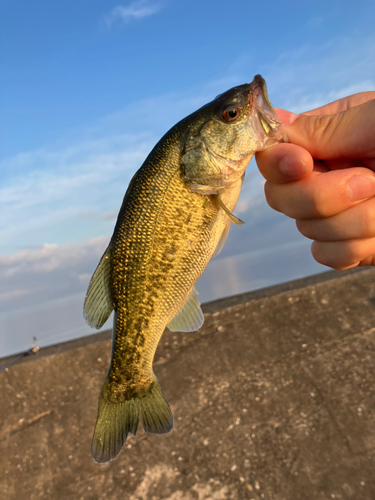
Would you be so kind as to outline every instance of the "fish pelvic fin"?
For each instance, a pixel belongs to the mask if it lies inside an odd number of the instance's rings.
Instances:
[[[160,385],[154,374],[149,389],[136,394],[126,401],[123,397],[114,397],[111,391],[108,376],[105,381],[100,393],[97,419],[93,437],[91,450],[93,459],[96,463],[105,463],[114,459],[119,453],[129,433],[135,436],[140,418],[146,433],[162,434],[170,432],[173,427],[173,417],[169,406],[163,395]]]
[[[110,315],[113,309],[113,305],[110,287],[110,269],[111,247],[109,245],[103,255],[91,279],[86,295],[84,305],[84,317],[87,323],[93,328],[98,329],[102,327]]]
[[[197,331],[203,325],[204,321],[204,316],[197,296],[198,293],[194,285],[186,301],[182,307],[177,313],[167,326],[168,326],[169,330],[173,332],[179,331],[180,332],[190,332]]]
[[[212,254],[212,258],[213,258],[219,255],[223,248],[229,232],[231,221],[232,220],[228,219],[220,238],[213,255]]]
[[[219,205],[222,209],[227,215],[231,221],[237,225],[240,225],[244,224],[244,221],[233,215],[230,211],[225,205],[221,199],[220,195],[215,195],[215,197],[214,197]]]

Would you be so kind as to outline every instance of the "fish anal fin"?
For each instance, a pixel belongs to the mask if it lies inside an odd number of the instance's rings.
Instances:
[[[102,257],[90,281],[84,304],[84,316],[87,323],[93,328],[100,329],[108,318],[113,310],[113,306],[110,287],[110,267],[111,247],[109,245]]]
[[[243,221],[232,214],[225,205],[221,199],[220,195],[217,195],[214,197],[219,205],[224,211],[227,215],[231,221],[237,225],[241,225],[244,224],[244,221]]]
[[[200,303],[197,297],[197,291],[195,287],[193,287],[186,301],[182,307],[177,313],[168,325],[169,330],[173,332],[177,331],[184,332],[192,332],[198,330],[203,324],[204,320],[204,316],[200,306]]]

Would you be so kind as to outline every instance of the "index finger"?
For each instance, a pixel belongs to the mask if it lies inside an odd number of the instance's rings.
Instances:
[[[375,99],[375,91],[369,91],[352,95],[332,102],[320,107],[297,114],[282,108],[274,108],[278,116],[281,121],[285,126],[289,126],[297,119],[300,114],[312,116],[321,115],[327,115],[336,114]]]
[[[289,217],[296,219],[314,219],[331,217],[342,212],[366,199],[372,198],[375,194],[375,174],[369,170],[360,167],[351,169],[330,171],[323,173],[313,173],[296,182],[278,184],[269,182],[265,183],[265,192],[268,204],[274,209],[283,213]]]
[[[286,129],[286,133],[291,143],[298,145],[307,150],[315,158],[323,160],[352,159],[372,160],[375,156],[375,145],[373,140],[375,127],[375,98],[368,101],[335,114],[299,114]]]

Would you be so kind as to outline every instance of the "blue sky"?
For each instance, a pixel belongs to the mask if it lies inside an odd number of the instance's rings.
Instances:
[[[115,219],[129,180],[160,136],[177,121],[232,86],[248,82],[259,72],[265,77],[273,105],[301,112],[349,94],[375,88],[375,36],[373,26],[375,7],[371,1],[287,2],[148,0],[116,2],[95,0],[39,2],[1,0],[0,33],[1,52],[0,103],[0,356],[28,347],[32,331],[38,336],[41,344],[89,333],[81,317],[82,300],[88,280],[112,232]],[[237,213],[242,213],[247,223],[241,228],[233,228],[223,253],[210,266],[201,281],[201,300],[212,300],[219,288],[221,297],[324,270],[309,257],[309,243],[298,236],[293,223],[269,210],[264,201],[261,178],[251,163]],[[218,276],[224,265],[229,278]],[[240,261],[241,265],[236,275],[231,271]],[[264,273],[255,276],[253,264]]]

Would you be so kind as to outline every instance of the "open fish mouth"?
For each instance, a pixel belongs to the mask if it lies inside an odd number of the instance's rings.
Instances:
[[[250,85],[249,99],[249,103],[256,112],[261,126],[268,138],[273,138],[277,141],[289,142],[282,123],[279,118],[268,97],[268,95],[265,80],[260,75],[256,75]],[[251,112],[248,119],[251,120]]]

